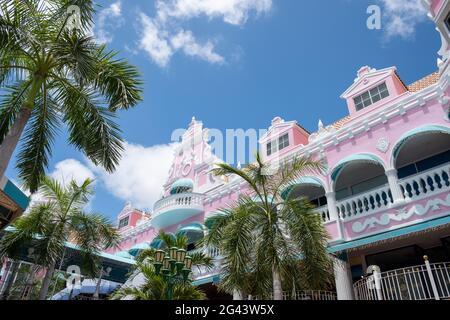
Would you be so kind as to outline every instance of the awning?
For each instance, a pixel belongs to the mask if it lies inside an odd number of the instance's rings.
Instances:
[[[134,259],[134,257],[127,251],[120,251],[114,254],[114,255],[122,258],[129,259]]]
[[[150,244],[150,247],[154,249],[163,249],[165,246],[166,245],[163,240],[159,238],[159,235],[155,237]],[[174,242],[175,240],[176,236],[172,233],[167,233],[165,234],[171,237]]]
[[[209,219],[216,216],[223,215],[221,216],[226,216],[227,214],[223,212],[218,211],[216,212],[210,213],[206,218],[204,222],[204,224],[207,229],[211,229],[213,225],[214,219]]]
[[[194,243],[203,238],[205,229],[203,225],[199,223],[192,223],[179,228],[179,229],[176,233],[176,235],[183,235],[187,237],[189,241],[189,243]]]
[[[348,164],[352,162],[365,162],[378,164],[382,166],[383,166],[383,161],[376,156],[371,154],[354,154],[343,159],[336,165],[333,171],[331,176],[334,182],[336,180],[340,173],[345,167]]]
[[[418,135],[430,133],[441,133],[450,134],[450,128],[442,126],[436,125],[427,125],[420,127],[412,130],[404,134],[399,140],[395,146],[393,152],[393,158],[395,159],[398,155],[399,152],[405,143],[411,138]]]
[[[151,248],[150,244],[146,242],[142,242],[135,245],[130,249],[128,251],[129,254],[135,257],[136,256],[137,256],[140,251],[145,250]]]
[[[328,249],[329,252],[333,253],[358,247],[393,238],[406,235],[411,233],[423,231],[430,228],[434,228],[448,224],[450,224],[450,216],[445,217],[425,222],[420,223],[410,226],[390,231],[356,240],[351,241],[344,243],[331,246]]]

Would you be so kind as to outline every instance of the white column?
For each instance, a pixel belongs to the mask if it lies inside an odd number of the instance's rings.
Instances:
[[[404,196],[398,181],[397,170],[395,169],[389,169],[385,171],[385,175],[386,174],[393,199],[394,205],[400,204],[405,202]]]
[[[347,261],[342,260],[334,256],[333,261],[334,273],[335,277],[335,281],[337,296],[338,300],[354,300],[353,283],[349,265]]]
[[[328,209],[330,216],[331,221],[336,221],[338,230],[338,235],[339,239],[343,239],[342,225],[342,221],[339,216],[338,210],[337,209],[337,205],[335,197],[335,192],[327,192],[326,195]]]

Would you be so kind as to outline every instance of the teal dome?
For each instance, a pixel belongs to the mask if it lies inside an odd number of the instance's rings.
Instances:
[[[130,249],[128,251],[129,254],[135,257],[136,256],[137,256],[140,251],[145,250],[151,248],[149,244],[146,242],[142,242],[144,243],[139,243],[135,245]]]
[[[192,192],[194,184],[192,180],[190,179],[179,179],[172,184],[170,192],[171,194],[175,194],[187,192]]]

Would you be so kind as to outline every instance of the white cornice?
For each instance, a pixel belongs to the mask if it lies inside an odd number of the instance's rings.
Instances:
[[[392,105],[383,107],[382,112],[371,113],[359,119],[355,119],[356,121],[350,125],[345,125],[341,128],[332,134],[319,138],[306,146],[300,145],[293,149],[283,156],[281,160],[288,161],[296,156],[306,156],[323,153],[326,148],[335,146],[349,139],[353,139],[355,135],[370,131],[373,126],[385,123],[390,119],[399,115],[403,115],[409,110],[425,106],[427,101],[434,99],[441,99],[446,98],[444,93],[449,86],[450,80],[450,69],[446,69],[441,76],[439,82],[418,92],[405,96],[405,98],[395,102]],[[205,200],[212,201],[218,198],[221,193],[227,192],[226,189],[234,189],[238,186],[241,187],[245,186],[245,182],[241,179],[237,179],[231,183],[220,187],[210,194],[207,194]]]

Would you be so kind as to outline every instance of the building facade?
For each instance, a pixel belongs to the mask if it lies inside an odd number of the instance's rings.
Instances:
[[[265,162],[283,161],[288,163],[293,157],[310,156],[325,162],[327,169],[323,174],[307,176],[298,181],[289,196],[306,197],[317,206],[316,210],[330,236],[329,251],[334,255],[336,291],[339,299],[370,298],[380,290],[386,299],[406,295],[411,298],[416,295],[450,297],[450,173],[450,123],[449,116],[450,94],[450,0],[423,0],[441,36],[442,46],[438,52],[438,71],[408,86],[403,81],[394,66],[378,70],[365,66],[359,69],[353,82],[341,96],[346,102],[349,115],[328,126],[319,121],[317,132],[310,133],[294,121],[286,121],[279,117],[273,119],[267,133],[259,139],[261,156]],[[151,213],[140,211],[127,204],[118,217],[118,226],[123,238],[120,248],[110,253],[129,258],[144,248],[157,245],[155,238],[159,231],[187,234],[192,241],[190,249],[195,250],[195,240],[203,235],[205,219],[235,201],[248,190],[244,181],[234,177],[216,177],[209,172],[219,160],[214,156],[208,143],[208,131],[201,122],[193,119],[176,151],[162,198],[156,202]],[[215,250],[209,249],[212,256],[217,256],[217,268],[208,272],[196,271],[196,283],[200,285],[220,281],[220,254]],[[410,267],[423,265],[435,278],[424,281],[412,288],[410,283],[391,285],[389,281],[404,281],[409,277],[423,277],[424,272]],[[365,277],[373,271],[382,273],[382,290],[378,279]],[[375,291],[369,292],[367,288],[368,281],[375,281]],[[426,285],[430,293],[420,293]],[[409,292],[400,292],[406,286]]]

